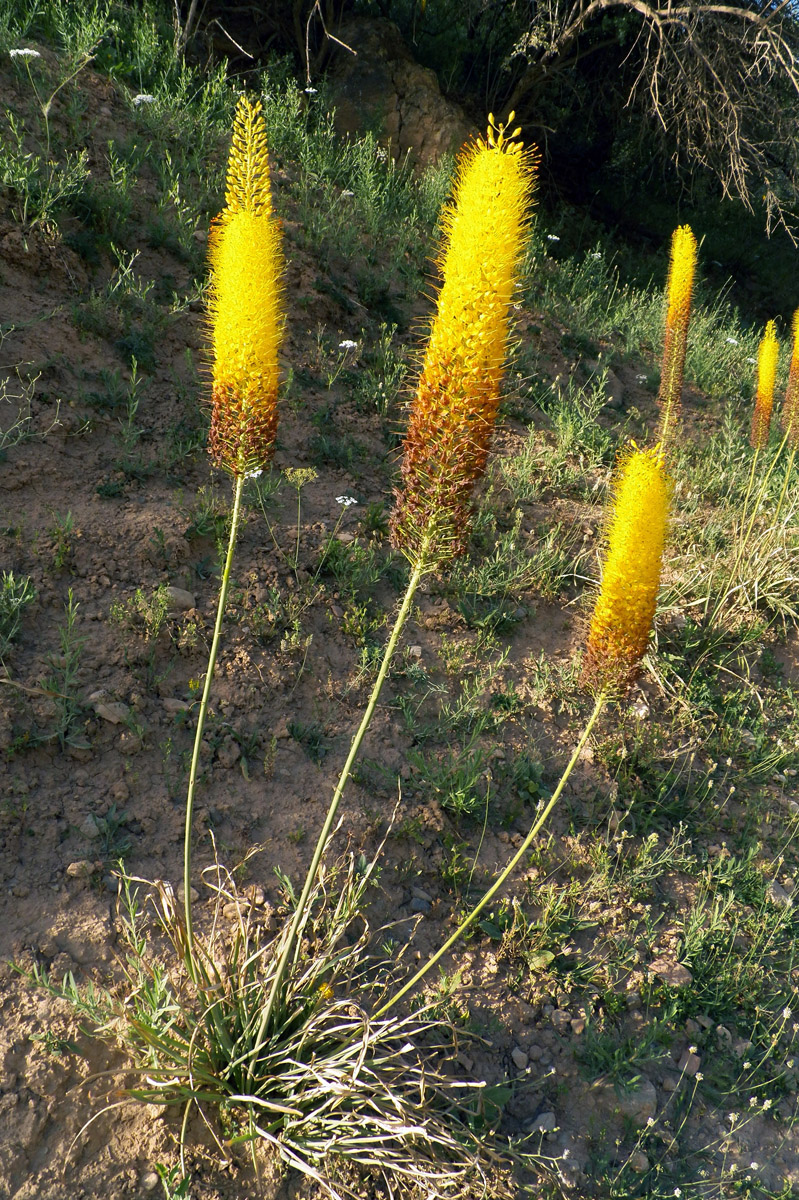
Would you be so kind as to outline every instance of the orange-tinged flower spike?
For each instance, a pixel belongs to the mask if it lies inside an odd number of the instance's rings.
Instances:
[[[799,308],[794,313],[792,324],[792,354],[787,387],[781,415],[782,427],[787,437],[788,443],[792,449],[799,449]]]
[[[396,490],[392,529],[393,543],[416,565],[423,561],[431,569],[466,548],[472,486],[484,471],[499,400],[511,305],[526,244],[529,208],[534,182],[535,156],[501,126],[490,117],[487,137],[466,148],[459,158],[454,196],[442,215],[443,239],[438,261],[443,279],[405,438],[401,489]]]
[[[772,319],[767,325],[758,350],[758,374],[757,391],[753,413],[750,440],[752,446],[757,449],[762,449],[768,444],[773,404],[773,400],[779,351],[779,344],[776,336],[775,323]]]
[[[273,213],[265,126],[259,103],[242,96],[236,110],[227,174],[226,207],[212,226],[209,241],[211,273],[209,320],[213,351],[212,411],[209,450],[216,463],[239,478],[262,469],[272,456],[277,426],[278,355],[283,323],[282,288],[283,262],[279,224]]]
[[[688,225],[676,228],[672,238],[667,293],[667,307],[660,387],[658,399],[661,409],[659,437],[663,445],[673,436],[680,411],[685,359],[697,253],[697,241]]]
[[[601,588],[591,622],[583,671],[583,680],[594,688],[624,691],[636,678],[648,643],[656,607],[673,485],[663,463],[662,449],[634,449],[619,464],[613,486],[613,499]]]

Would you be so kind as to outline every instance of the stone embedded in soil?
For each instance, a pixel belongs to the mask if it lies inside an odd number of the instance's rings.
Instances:
[[[79,828],[82,835],[90,840],[94,840],[100,836],[101,830],[94,815],[88,814],[82,822]]]
[[[118,724],[125,723],[128,719],[130,715],[130,707],[122,702],[114,702],[100,701],[94,705],[96,715],[101,718],[113,724]]]
[[[695,1076],[701,1067],[701,1059],[697,1054],[687,1049],[683,1054],[678,1064],[678,1069],[683,1073],[690,1076]]]
[[[794,902],[792,898],[778,882],[772,881],[769,886],[767,892],[768,898],[775,904],[781,907],[788,908],[792,907]]]
[[[185,589],[169,585],[166,589],[166,597],[169,603],[170,610],[177,611],[187,611],[196,608],[196,599],[194,595]]]
[[[517,1046],[512,1049],[511,1058],[514,1065],[518,1070],[523,1070],[527,1068],[528,1064],[528,1056],[521,1047]]]
[[[648,1119],[656,1117],[658,1107],[657,1092],[654,1083],[645,1077],[641,1077],[639,1085],[635,1088],[624,1090],[619,1095],[611,1085],[608,1090],[613,1109],[637,1125],[644,1125]]]
[[[682,987],[690,985],[693,978],[691,973],[685,966],[672,960],[662,958],[655,961],[649,965],[649,971],[671,987]]]
[[[189,702],[175,697],[165,697],[162,701],[162,706],[167,713],[175,714],[190,709],[191,706]]]
[[[551,1016],[551,1021],[554,1028],[558,1033],[566,1033],[570,1028],[572,1018],[570,1013],[566,1010],[560,1009],[555,1009]]]
[[[410,902],[409,906],[412,912],[415,912],[425,914],[429,912],[431,908],[431,904],[430,901],[424,900],[419,897],[413,897]]]
[[[553,1132],[558,1126],[557,1118],[555,1113],[550,1111],[539,1114],[527,1127],[527,1132],[534,1133],[536,1132],[545,1133]]]
[[[88,860],[78,860],[69,864],[66,868],[66,873],[69,878],[78,879],[86,879],[90,877],[94,870],[94,864]]]
[[[629,1164],[631,1170],[637,1174],[645,1174],[650,1168],[650,1163],[647,1155],[642,1150],[636,1150],[630,1155]]]

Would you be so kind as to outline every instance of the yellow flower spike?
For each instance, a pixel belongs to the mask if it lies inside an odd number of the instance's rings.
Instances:
[[[658,435],[664,447],[674,435],[680,409],[688,331],[697,254],[697,241],[688,225],[676,228],[672,238],[667,293],[667,306],[660,386],[658,401],[661,408],[661,418]]]
[[[597,690],[624,691],[636,679],[649,639],[658,595],[672,490],[672,484],[663,460],[662,447],[652,449],[633,448],[620,463],[615,476],[606,555],[600,592],[591,621],[583,670],[583,682]]]
[[[769,320],[758,348],[758,374],[757,391],[751,426],[750,442],[754,449],[763,449],[768,443],[772,413],[774,392],[779,351],[779,345],[776,335],[775,321]]]
[[[781,414],[781,424],[792,450],[799,449],[799,308],[793,314],[792,327],[792,353],[787,388]]]
[[[401,490],[396,490],[392,530],[393,543],[416,565],[423,559],[430,569],[465,549],[471,491],[484,468],[496,416],[511,307],[528,232],[528,211],[533,189],[535,157],[490,117],[486,138],[475,141],[459,158],[454,196],[442,217],[443,239],[438,260],[443,279],[405,438]]]
[[[216,463],[238,479],[263,468],[272,456],[277,426],[278,355],[283,323],[282,286],[283,262],[279,224],[273,214],[265,127],[260,104],[242,96],[236,109],[227,174],[226,207],[212,226],[209,242],[211,273],[209,321],[213,352],[212,411],[209,450]]]

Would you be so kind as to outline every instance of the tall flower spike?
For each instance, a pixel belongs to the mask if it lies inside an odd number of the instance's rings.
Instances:
[[[209,450],[215,462],[238,479],[259,470],[271,459],[277,428],[278,353],[283,325],[282,290],[283,262],[279,224],[273,213],[265,126],[260,103],[240,98],[234,120],[227,175],[226,206],[212,226],[209,241],[211,273],[209,322],[213,351],[212,409]]]
[[[396,490],[391,539],[414,565],[424,562],[426,570],[434,568],[465,549],[472,488],[484,470],[498,406],[511,303],[525,246],[536,159],[516,138],[519,129],[510,133],[490,116],[487,135],[464,150],[459,158],[454,196],[442,215],[443,237],[438,262],[443,278],[405,439],[401,488]]]
[[[779,349],[779,344],[776,336],[775,323],[774,320],[768,321],[758,349],[758,373],[757,390],[751,428],[750,442],[754,449],[763,449],[768,443],[770,428]]]
[[[696,238],[688,225],[676,228],[672,238],[667,291],[667,306],[660,386],[658,401],[661,408],[661,417],[658,435],[663,446],[673,437],[680,410],[685,361],[697,252]]]
[[[799,308],[793,314],[792,329],[792,353],[787,388],[781,414],[781,423],[791,449],[799,449]]]
[[[656,450],[634,448],[620,463],[616,475],[601,588],[590,625],[583,671],[583,682],[598,690],[625,691],[636,677],[649,640],[658,595],[672,489],[659,446]]]

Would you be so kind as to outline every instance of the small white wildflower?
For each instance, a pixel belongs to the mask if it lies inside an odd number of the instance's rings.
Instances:
[[[728,1112],[727,1117],[731,1124],[735,1124],[734,1123],[736,1119],[736,1114],[733,1112]]]
[[[764,1099],[762,1107],[763,1111],[768,1111],[772,1106],[773,1101],[769,1098]]]
[[[647,1127],[653,1127],[655,1124],[655,1120],[652,1116],[648,1117],[646,1123]]]
[[[697,1052],[697,1046],[693,1044],[691,1045],[690,1045],[688,1049],[690,1054],[696,1054]]]
[[[754,1097],[750,1097],[749,1102],[749,1107],[752,1108],[756,1107],[758,1102],[757,1103],[757,1098],[753,1096]]]
[[[589,256],[595,260],[602,260],[602,253],[599,251],[595,251]]]
[[[41,56],[40,52],[34,49],[28,48],[17,48],[9,50],[9,55],[12,59],[17,58],[27,59],[40,58]]]
[[[317,89],[313,87],[309,86],[304,89],[305,93],[310,95],[317,94]]]
[[[782,1012],[783,1019],[787,1021],[792,1016],[792,1012],[791,1008],[786,1006]]]
[[[344,506],[345,508],[358,503],[355,498],[347,495],[343,495],[335,498],[337,503]]]
[[[698,1071],[697,1073],[696,1071],[695,1078],[696,1082],[700,1082],[702,1081],[704,1077],[703,1073]]]
[[[259,477],[263,472],[262,468],[258,468],[246,473],[244,477],[246,479],[254,479]]]
[[[726,339],[726,343],[733,345],[738,345],[739,341],[735,338],[729,335]]]
[[[759,1169],[759,1164],[755,1160],[751,1161],[749,1165],[751,1170],[755,1170],[755,1171]]]
[[[562,1157],[565,1161],[570,1155],[570,1151],[569,1147],[565,1147],[562,1152]]]
[[[341,198],[345,198],[353,197],[355,193],[352,190],[346,189],[339,194]]]
[[[547,240],[554,242],[558,242],[562,239],[557,235],[551,234],[547,234]]]
[[[676,1197],[680,1197],[682,1196],[682,1192],[681,1188],[677,1187],[675,1187],[673,1194]]]
[[[151,104],[155,102],[155,96],[151,94],[140,93],[133,97],[132,104],[137,107],[143,104]]]
[[[751,1062],[748,1060],[743,1062],[743,1069],[746,1070],[750,1068],[751,1068]]]
[[[345,339],[339,343],[339,349],[346,350],[351,350],[357,348],[357,342],[350,339]]]
[[[635,378],[637,382],[641,383],[645,382],[647,378],[646,374],[637,374]]]

